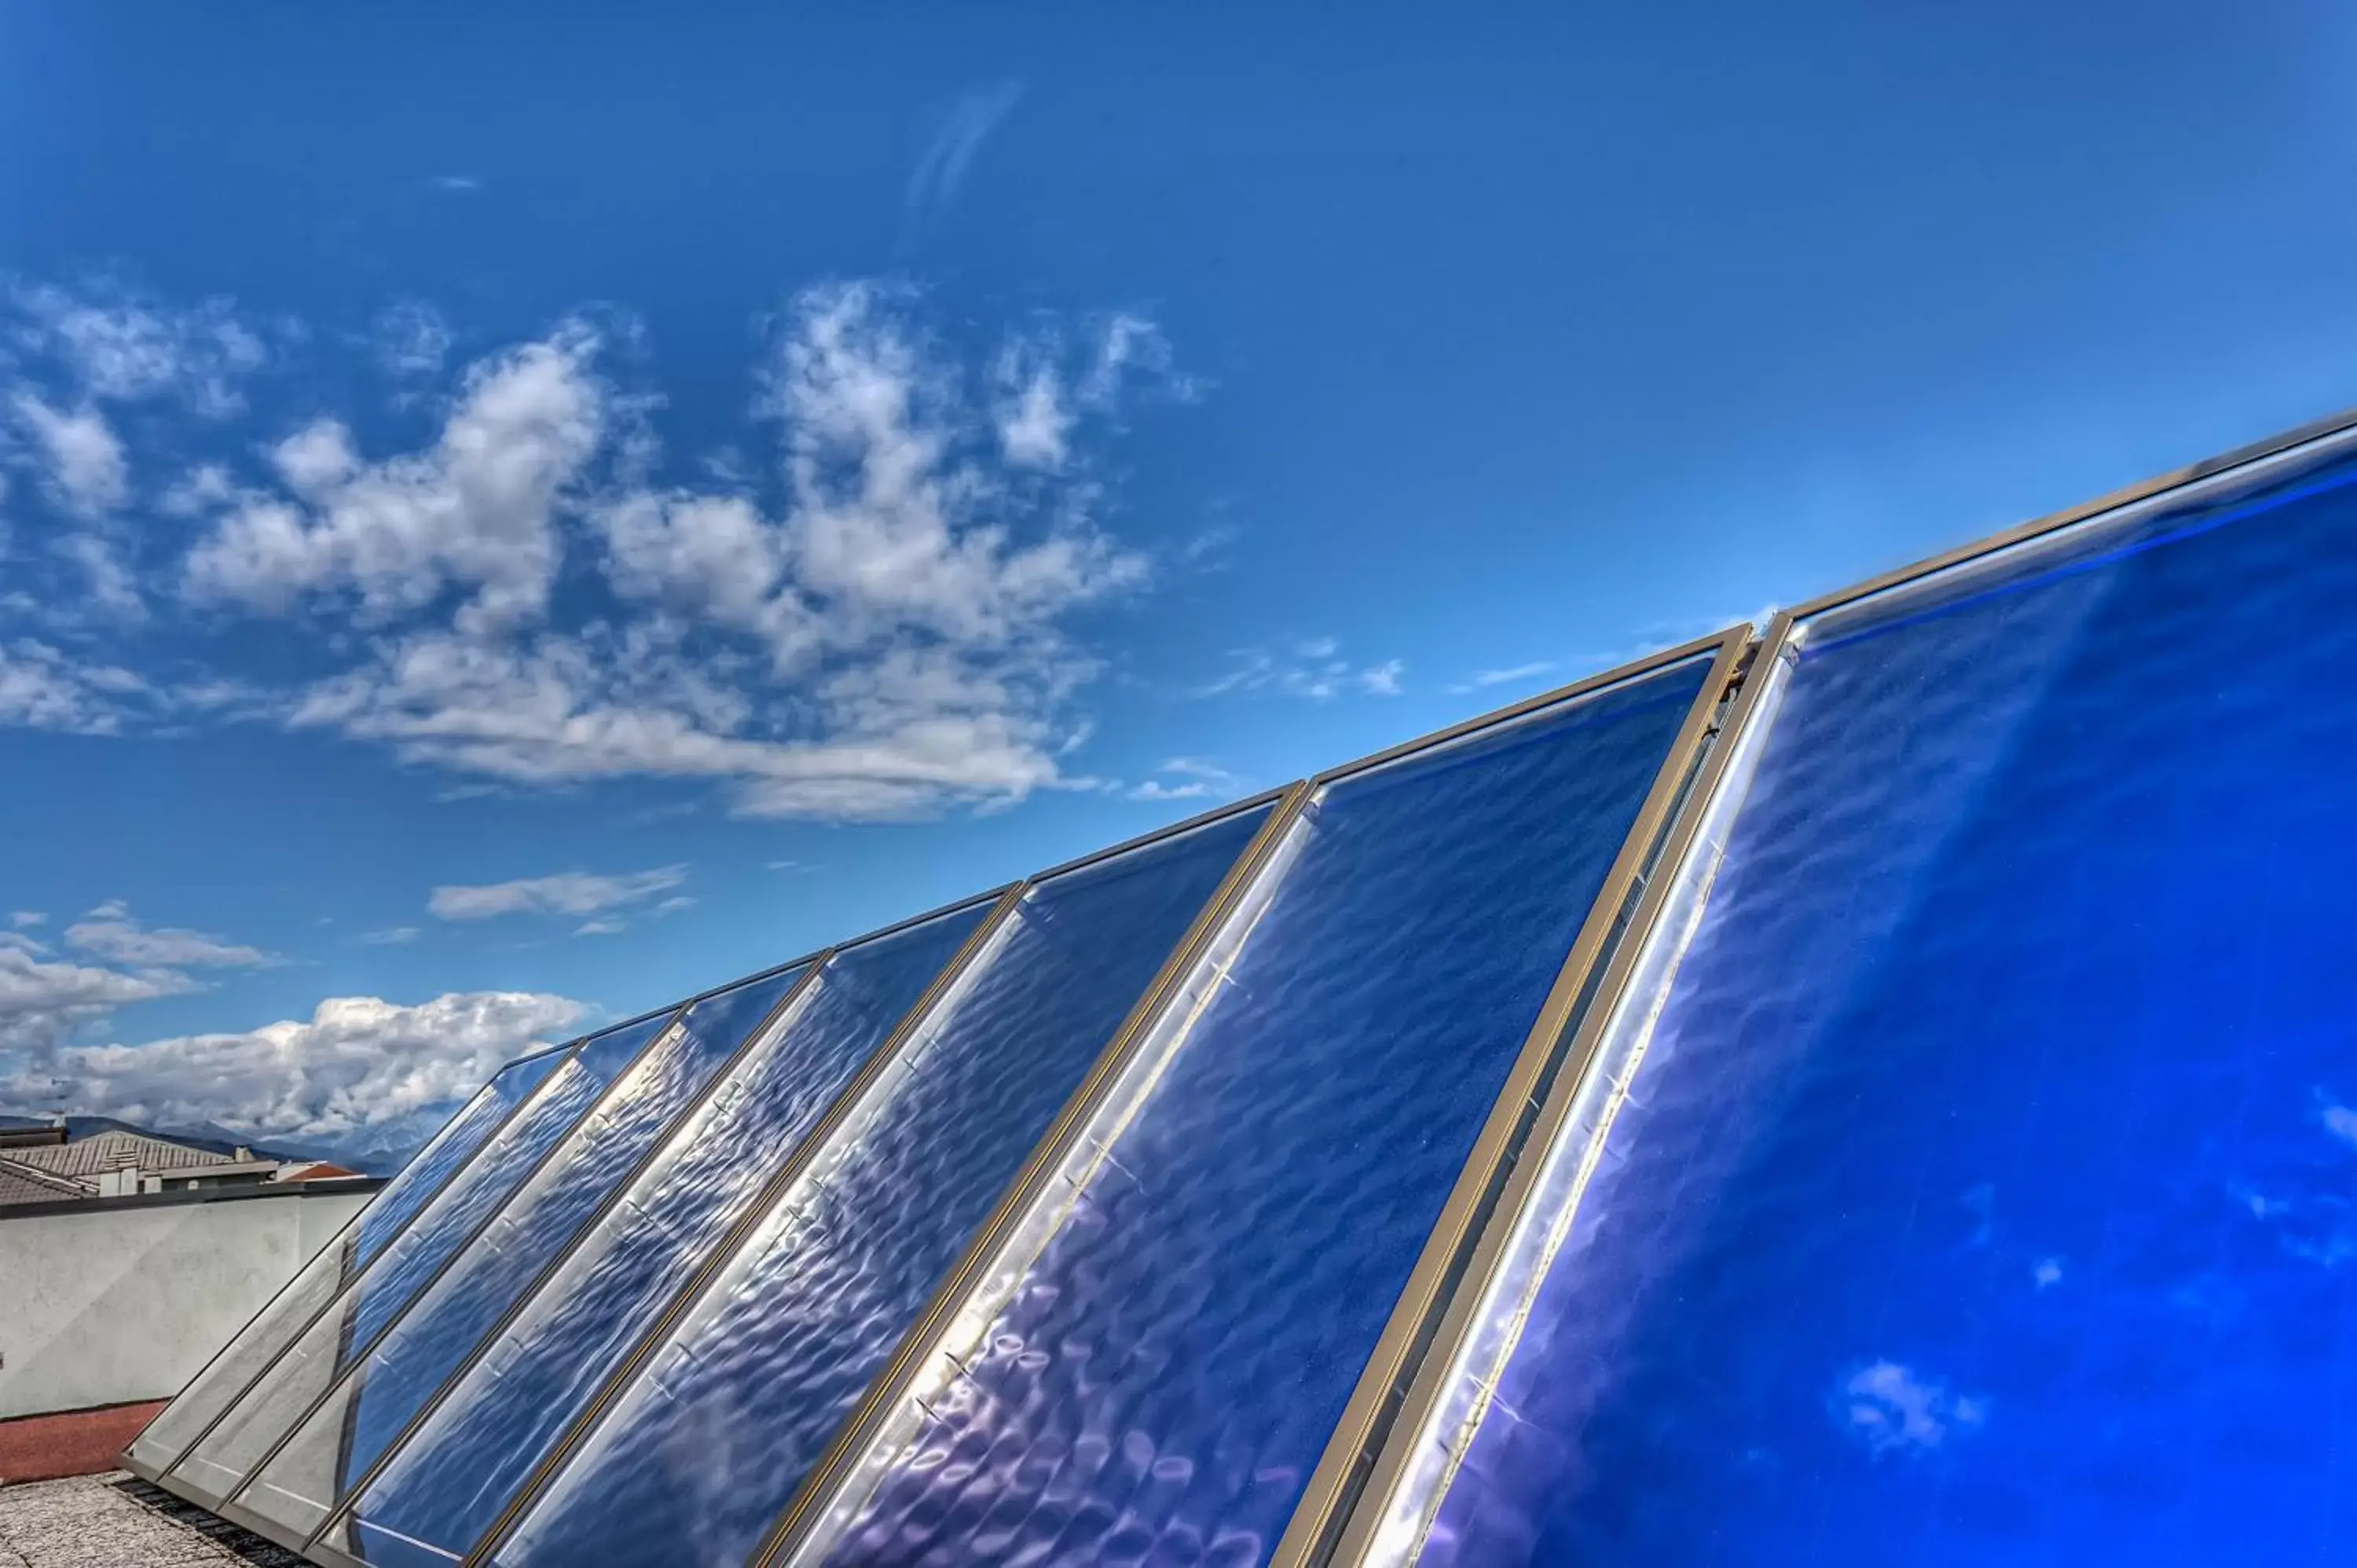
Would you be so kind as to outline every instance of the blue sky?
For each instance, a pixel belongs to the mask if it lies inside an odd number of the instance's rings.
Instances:
[[[0,23],[0,1099],[347,1140],[438,1102],[527,1043],[630,1013],[1620,660],[2357,401],[2352,18],[2325,4],[1455,9],[742,7],[405,7],[382,13],[21,5]]]

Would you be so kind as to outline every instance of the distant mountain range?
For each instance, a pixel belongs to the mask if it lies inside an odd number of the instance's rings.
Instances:
[[[102,1116],[70,1115],[65,1118],[70,1140],[78,1141],[100,1132],[119,1131],[159,1138],[229,1155],[242,1146],[258,1157],[285,1161],[325,1160],[372,1176],[393,1175],[447,1118],[446,1109],[425,1110],[371,1130],[366,1134],[343,1141],[275,1139],[267,1144],[253,1142],[250,1136],[208,1122],[190,1127],[148,1127]],[[0,1129],[49,1125],[51,1117],[0,1113]]]

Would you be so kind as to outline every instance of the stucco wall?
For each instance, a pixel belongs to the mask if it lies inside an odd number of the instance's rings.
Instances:
[[[98,1200],[30,1213],[0,1209],[0,1417],[168,1398],[373,1196],[371,1188]]]

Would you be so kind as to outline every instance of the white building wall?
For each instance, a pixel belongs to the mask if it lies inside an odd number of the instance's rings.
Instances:
[[[191,1201],[173,1197],[90,1202],[63,1212],[16,1215],[0,1208],[0,1418],[171,1397],[373,1196],[372,1190],[305,1193],[300,1188]]]

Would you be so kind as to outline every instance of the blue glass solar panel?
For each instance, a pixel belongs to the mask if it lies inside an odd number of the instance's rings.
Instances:
[[[749,1555],[1032,1150],[1268,814],[1265,805],[1040,883],[904,1079],[803,1217],[755,1238],[493,1560],[506,1565],[597,1563],[608,1568],[652,1568],[677,1563],[684,1541],[702,1561],[738,1563]],[[717,1455],[702,1434],[730,1434]]]
[[[2357,838],[2349,830],[2357,732],[2348,607],[2357,600],[2357,496],[2346,464],[2237,502],[2212,501],[1996,581],[1853,615],[1806,647],[1707,907],[1591,1187],[1424,1552],[1432,1568],[1517,1563],[1783,1568],[1793,1563],[2319,1566],[2357,1562]]]
[[[1452,1186],[1703,683],[1708,660],[1690,660],[1445,748],[1340,780],[1326,792],[1269,905],[1166,1071],[985,1338],[984,1351],[831,1560],[849,1563],[1259,1562],[1275,1544]]]
[[[371,1564],[445,1563],[464,1553],[496,1518],[600,1385],[694,1273],[861,1064],[880,1046],[988,911],[977,904],[842,951],[832,960],[786,1027],[733,1071],[728,1081],[611,1213],[573,1250],[565,1263],[328,1532],[334,1545]]]
[[[748,982],[694,1004],[673,1029],[617,1080],[602,1104],[379,1344],[354,1366],[253,1480],[240,1500],[246,1508],[308,1535],[507,1312],[577,1238],[600,1208],[686,1113],[708,1083],[780,1003],[803,971],[797,968]]]
[[[551,1050],[507,1065],[476,1093],[377,1196],[346,1235],[310,1260],[293,1280],[136,1439],[130,1451],[135,1459],[158,1471],[170,1465],[270,1364],[348,1283],[376,1256],[479,1151],[506,1120],[567,1058],[567,1050]]]
[[[216,1496],[225,1496],[421,1292],[441,1266],[500,1208],[541,1160],[595,1104],[608,1084],[666,1025],[659,1016],[594,1038],[572,1053],[408,1229],[404,1230],[178,1466],[174,1472]]]

